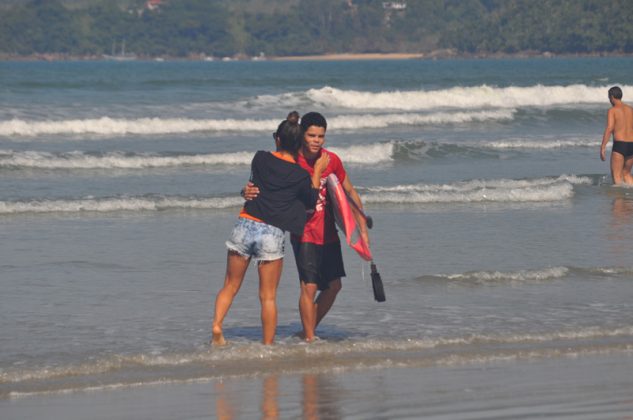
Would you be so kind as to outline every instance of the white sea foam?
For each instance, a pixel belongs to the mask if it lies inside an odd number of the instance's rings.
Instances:
[[[119,383],[118,371],[125,370],[128,374],[129,384],[136,384],[141,377],[151,384],[156,380],[182,380],[238,374],[258,373],[275,370],[298,371],[314,366],[313,361],[317,360],[319,369],[344,369],[350,366],[375,366],[377,361],[385,360],[385,354],[389,354],[391,359],[405,363],[416,363],[416,359],[434,363],[454,355],[465,355],[464,349],[473,346],[473,350],[481,351],[481,344],[488,346],[487,350],[478,356],[493,356],[500,351],[512,354],[535,351],[541,348],[511,347],[516,344],[547,343],[550,349],[582,350],[585,343],[573,344],[574,341],[593,340],[606,351],[619,351],[623,348],[617,343],[608,343],[609,338],[633,338],[633,326],[606,328],[592,326],[576,329],[524,334],[474,334],[458,336],[391,339],[369,339],[322,342],[309,346],[295,341],[270,348],[253,342],[233,343],[230,349],[195,351],[186,353],[117,355],[76,364],[30,368],[13,368],[0,371],[0,381],[5,390],[27,381],[37,386],[37,381],[57,381],[49,385],[64,387],[64,378],[85,377],[85,390],[93,386],[109,385],[108,381],[113,380],[112,385]],[[432,348],[440,351],[427,353]]]
[[[425,184],[401,185],[390,187],[372,187],[363,189],[363,200],[368,203],[404,203],[408,204],[423,203],[516,202],[558,201],[573,197],[573,184],[592,184],[590,178],[571,175],[561,175],[560,177],[528,180],[478,180],[449,184]],[[167,196],[123,196],[121,197],[99,198],[92,197],[71,199],[41,199],[14,201],[0,201],[0,214],[45,213],[115,212],[120,211],[156,211],[172,209],[220,209],[236,207],[244,203],[240,197],[189,197]]]
[[[276,119],[199,119],[177,118],[146,118],[132,119],[101,117],[102,118],[41,121],[35,120],[14,119],[0,122],[0,136],[78,135],[85,134],[113,136],[176,134],[200,132],[270,132],[276,128],[280,120]],[[507,109],[495,110],[461,112],[453,113],[443,112],[416,114],[409,113],[401,114],[342,115],[328,118],[328,126],[335,130],[353,130],[418,125],[441,124],[459,124],[477,122],[511,120],[515,110]]]
[[[158,196],[156,197],[126,197],[104,198],[88,198],[60,200],[4,201],[0,201],[0,214],[47,213],[112,212],[123,211],[155,211],[173,209],[221,209],[239,206],[244,202],[240,197],[208,198],[193,198]]]
[[[118,151],[103,153],[93,153],[78,151],[59,153],[36,151],[24,151],[0,150],[0,168],[20,169],[24,168],[41,169],[134,169],[216,165],[249,165],[254,154],[252,151],[241,151],[229,153],[171,154],[133,153]],[[595,146],[594,139],[576,140],[534,140],[518,139],[479,143],[462,144],[450,143],[428,143],[421,141],[414,142],[394,141],[354,145],[345,147],[335,146],[328,149],[338,154],[346,164],[375,164],[393,161],[398,151],[403,151],[411,156],[431,155],[435,158],[453,154],[459,154],[461,150],[466,151],[494,149],[549,149],[561,147],[582,147]]]
[[[342,160],[345,163],[368,164],[372,164],[388,162],[393,160],[394,142],[390,142],[388,143],[376,143],[364,145],[358,145],[346,147],[338,147],[326,148],[329,150],[337,154]]]
[[[98,155],[86,153],[79,151],[58,154],[48,152],[27,151],[23,152],[7,152],[0,154],[0,168],[23,168],[56,169],[133,169],[207,165],[249,165],[253,156],[253,152],[245,152],[210,154],[164,156],[148,154],[130,154],[123,152],[112,152]]]
[[[514,283],[531,282],[540,282],[558,279],[562,278],[568,275],[569,271],[568,267],[554,267],[538,270],[523,270],[512,272],[488,271],[471,272],[456,274],[442,274],[434,277],[444,278],[450,280],[454,280],[484,285],[488,285],[506,282]]]
[[[520,138],[518,139],[509,139],[492,141],[481,143],[480,146],[485,148],[505,150],[506,149],[542,149],[546,150],[551,149],[560,149],[574,147],[594,147],[600,142],[594,138],[585,138],[563,139],[548,138],[544,139],[534,139]]]
[[[612,278],[620,276],[627,277],[633,274],[633,267],[591,267],[587,268],[575,267],[567,267],[562,266],[532,270],[523,270],[506,272],[500,271],[477,271],[453,274],[439,274],[420,277],[421,280],[430,279],[452,280],[462,282],[466,284],[492,285],[506,283],[540,282],[560,279],[566,277],[572,273],[581,273],[582,276],[602,276]]]
[[[324,107],[338,107],[352,109],[378,109],[382,110],[393,109],[410,111],[434,109],[438,108],[479,109],[483,107],[502,108],[541,107],[580,104],[599,104],[604,103],[609,86],[590,86],[577,84],[565,86],[550,86],[538,85],[523,87],[497,87],[485,85],[470,87],[458,87],[436,90],[392,91],[376,92],[345,90],[327,86],[322,88],[308,90],[307,95],[310,100]],[[624,89],[633,89],[633,86],[625,86]]]
[[[565,184],[546,187],[497,190],[488,190],[474,191],[467,193],[448,193],[410,192],[405,194],[399,193],[377,193],[363,196],[364,201],[368,203],[398,203],[403,204],[426,203],[467,203],[490,202],[506,203],[509,202],[532,202],[555,201],[570,199],[573,195],[573,189],[571,185]]]
[[[146,135],[173,134],[211,131],[233,131],[246,132],[273,131],[280,120],[228,119],[199,119],[177,118],[150,118],[128,119],[102,117],[90,119],[77,119],[53,121],[35,121],[15,119],[0,122],[0,136],[30,136],[71,134],[123,135],[127,134]]]
[[[558,183],[565,182],[576,185],[590,185],[593,181],[588,177],[564,174],[557,177],[549,177],[517,180],[513,179],[501,179],[479,180],[479,179],[448,184],[413,184],[390,186],[380,186],[366,188],[370,192],[467,192],[475,190],[490,188],[503,188],[510,189],[553,185]]]
[[[633,266],[631,267],[602,267],[588,270],[591,272],[609,276],[625,275],[629,275],[633,274]]]
[[[56,153],[36,151],[22,151],[0,150],[0,168],[21,169],[141,169],[192,166],[225,165],[249,165],[255,153],[245,151],[230,153],[200,154],[171,155],[165,156],[156,154],[144,153],[136,154],[124,152],[112,152],[100,154],[96,154],[77,151],[62,153]],[[394,143],[373,143],[346,147],[336,147],[329,149],[338,154],[345,163],[368,164],[374,164],[392,161]]]
[[[455,112],[438,112],[423,114],[414,113],[392,114],[376,114],[348,115],[330,118],[328,121],[328,126],[336,130],[351,130],[367,128],[386,128],[392,126],[442,125],[443,124],[459,124],[475,122],[496,121],[501,121],[512,120],[516,111],[513,109],[500,109],[498,110]]]
[[[363,200],[368,203],[401,203],[405,204],[422,203],[454,203],[485,202],[527,202],[567,200],[573,196],[573,185],[582,184],[592,184],[591,178],[585,177],[580,177],[573,175],[562,175],[555,178],[546,178],[522,180],[503,179],[483,180],[476,180],[446,184],[416,184],[375,187],[367,188],[363,196]]]

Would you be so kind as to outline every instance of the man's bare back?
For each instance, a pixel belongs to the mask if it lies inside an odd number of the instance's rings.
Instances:
[[[621,102],[622,92],[619,87],[614,87],[609,90],[609,99],[612,105],[607,114],[607,122],[601,146],[600,156],[603,161],[606,160],[606,147],[612,135],[614,142],[611,157],[611,172],[614,184],[619,184],[623,183],[633,185],[633,177],[631,173],[633,166],[633,108]]]

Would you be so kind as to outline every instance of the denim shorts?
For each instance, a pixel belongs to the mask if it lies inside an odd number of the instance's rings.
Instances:
[[[256,261],[273,261],[284,257],[285,239],[284,231],[274,226],[262,222],[258,222],[246,218],[240,217],[234,227],[230,237],[226,244],[228,249],[236,252],[246,258],[251,258]]]

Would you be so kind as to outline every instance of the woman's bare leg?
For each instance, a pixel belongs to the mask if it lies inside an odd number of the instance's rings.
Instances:
[[[259,278],[259,294],[261,306],[261,315],[263,339],[262,340],[263,344],[272,344],[274,341],[277,323],[277,317],[276,294],[283,266],[283,259],[269,261],[263,261],[258,264]]]
[[[221,290],[218,292],[215,303],[215,312],[212,327],[212,345],[220,346],[226,344],[223,334],[222,327],[223,321],[234,299],[240,288],[251,258],[246,258],[233,251],[228,251],[227,256],[227,266],[224,284]]]

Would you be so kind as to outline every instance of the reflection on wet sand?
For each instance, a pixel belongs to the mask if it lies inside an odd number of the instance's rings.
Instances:
[[[238,417],[234,414],[236,413],[230,398],[231,396],[227,391],[225,383],[221,380],[214,383],[216,398],[216,418],[219,420],[232,420]]]
[[[261,409],[262,414],[261,418],[267,420],[274,420],[279,419],[279,404],[278,400],[279,396],[279,390],[278,375],[271,375],[264,378],[262,386],[262,395],[263,393]]]
[[[309,374],[304,374],[302,379],[303,387],[303,419],[308,420],[340,419],[341,417],[338,406],[338,394],[339,390],[336,388],[335,383],[323,375]]]
[[[613,224],[618,225],[623,225],[630,226],[632,221],[631,216],[633,213],[633,197],[631,197],[627,196],[621,196],[614,198],[612,205]]]
[[[338,390],[335,383],[324,375],[314,374],[304,374],[300,377],[286,377],[290,381],[300,380],[302,388],[301,398],[301,418],[308,420],[336,420],[342,418],[338,405]],[[289,418],[289,414],[296,409],[292,401],[280,401],[283,395],[293,394],[280,392],[279,375],[267,375],[261,379],[261,395],[260,416],[261,420],[274,420],[282,418]],[[243,418],[241,408],[250,406],[250,402],[245,401],[240,389],[229,389],[227,384],[220,380],[214,384],[216,404],[215,403],[216,418],[220,420],[233,420]],[[289,383],[288,386],[295,388],[295,383]]]
[[[623,194],[621,192],[617,192],[614,196],[612,203],[612,217],[610,223],[610,234],[615,235],[613,239],[624,239],[624,237],[631,239],[628,231],[633,227],[633,195]]]
[[[622,256],[628,259],[630,255],[630,242],[633,238],[633,196],[628,193],[624,193],[620,191],[615,191],[612,203],[612,217],[609,224],[608,238],[610,241],[611,254],[615,256]]]

